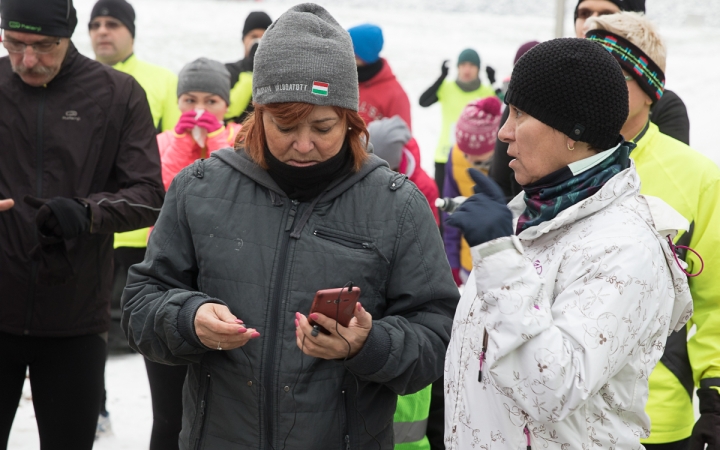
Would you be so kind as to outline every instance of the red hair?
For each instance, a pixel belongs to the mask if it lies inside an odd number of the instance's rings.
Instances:
[[[279,125],[290,126],[308,117],[316,105],[299,102],[291,102],[289,103],[279,103],[261,104],[253,103],[255,110],[246,119],[235,143],[235,150],[242,149],[250,156],[252,160],[265,169],[268,168],[264,154],[264,150],[266,146],[266,139],[263,122],[263,113],[268,111]],[[346,131],[345,140],[349,147],[354,161],[354,170],[358,171],[369,157],[365,143],[369,141],[369,134],[363,120],[357,112],[349,109],[333,106],[335,112],[346,127],[351,127]]]

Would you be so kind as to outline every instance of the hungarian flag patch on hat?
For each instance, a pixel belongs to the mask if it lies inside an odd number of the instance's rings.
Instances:
[[[312,93],[317,95],[324,96],[328,96],[328,91],[329,85],[328,83],[318,82],[319,81],[314,81],[312,87]]]

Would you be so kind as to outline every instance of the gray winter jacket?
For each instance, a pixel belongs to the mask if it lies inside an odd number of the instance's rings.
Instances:
[[[227,149],[214,152],[209,160],[195,162],[174,179],[149,242],[144,263],[131,267],[123,299],[122,324],[132,347],[154,361],[190,365],[183,395],[184,410],[181,449],[391,449],[393,445],[393,416],[398,394],[414,393],[440,377],[458,295],[433,217],[421,192],[403,176],[390,171],[375,155],[358,172],[335,182],[312,204],[290,201],[269,175],[244,153]],[[303,355],[296,345],[294,312],[308,313],[316,290],[345,286],[349,280],[362,289],[361,303],[374,317],[372,330],[362,350],[343,365],[342,360],[324,360]],[[261,337],[234,351],[215,351],[202,346],[194,332],[193,319],[200,305],[207,302],[225,303],[236,316],[261,333]]]

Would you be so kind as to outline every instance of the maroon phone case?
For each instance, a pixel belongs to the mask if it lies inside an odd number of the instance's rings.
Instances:
[[[361,293],[360,288],[355,285],[350,292],[347,287],[321,290],[317,291],[311,307],[310,313],[319,313],[336,320],[342,326],[347,327],[354,315],[354,311]],[[325,334],[330,334],[330,332],[318,325],[321,332]],[[308,318],[310,325],[312,326],[317,325],[312,319]]]

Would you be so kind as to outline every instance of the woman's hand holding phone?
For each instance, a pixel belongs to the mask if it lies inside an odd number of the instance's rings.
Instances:
[[[230,350],[244,346],[250,340],[261,336],[255,329],[246,327],[242,321],[232,314],[227,306],[216,303],[204,303],[197,311],[194,322],[196,333],[202,344],[211,349],[218,350]]]
[[[319,313],[310,313],[310,319],[330,332],[330,334],[318,333],[316,337],[312,335],[313,328],[306,316],[300,313],[296,313],[296,342],[298,347],[307,355],[328,360],[350,358],[354,356],[361,350],[365,343],[372,327],[372,315],[365,310],[360,303],[357,303],[348,327],[344,327],[333,319]],[[348,342],[350,346],[350,351],[348,356]]]

